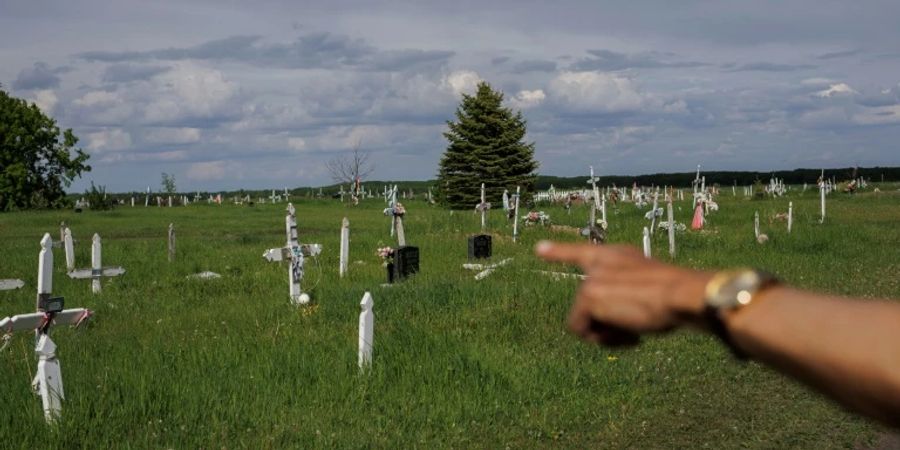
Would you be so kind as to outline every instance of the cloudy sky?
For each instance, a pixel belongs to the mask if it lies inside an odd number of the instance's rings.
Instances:
[[[331,183],[324,163],[356,146],[373,154],[376,179],[431,179],[446,143],[441,134],[461,95],[484,79],[504,92],[509,106],[523,111],[543,174],[582,175],[592,163],[600,174],[633,174],[692,170],[698,163],[710,169],[765,170],[804,167],[900,165],[900,2],[893,0],[852,2],[825,0],[781,1],[683,1],[655,0],[624,2],[448,1],[435,2],[262,0],[258,1],[0,1],[0,83],[15,95],[32,100],[80,137],[94,170],[71,187],[78,192],[91,180],[117,191],[160,188],[160,172],[174,173],[180,190],[283,187]]]

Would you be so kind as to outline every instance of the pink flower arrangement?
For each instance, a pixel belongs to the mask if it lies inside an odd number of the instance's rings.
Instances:
[[[377,249],[376,254],[382,259],[384,267],[393,261],[394,249],[390,247],[382,247]]]

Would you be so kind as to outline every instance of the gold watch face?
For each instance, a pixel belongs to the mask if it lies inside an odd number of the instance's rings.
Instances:
[[[707,304],[712,307],[726,309],[734,309],[749,304],[752,300],[755,293],[760,289],[763,279],[759,272],[752,270],[742,270],[740,271],[717,274],[707,287]]]

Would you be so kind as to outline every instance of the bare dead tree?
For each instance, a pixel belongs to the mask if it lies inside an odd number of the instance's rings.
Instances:
[[[357,179],[362,180],[369,176],[375,169],[374,163],[369,161],[370,153],[364,151],[360,151],[360,143],[358,140],[351,153],[338,156],[328,161],[326,165],[334,181],[338,183],[349,183],[354,193],[358,195],[356,184]]]

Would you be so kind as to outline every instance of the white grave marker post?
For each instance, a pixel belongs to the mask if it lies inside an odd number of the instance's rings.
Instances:
[[[405,233],[403,225],[403,217],[399,215],[394,215],[394,222],[397,236],[398,244],[401,247],[406,246]]]
[[[92,292],[96,294],[101,292],[101,284],[100,279],[102,272],[101,256],[102,254],[101,239],[99,235],[95,233],[92,240]]]
[[[756,240],[759,240],[760,233],[759,224],[759,216],[758,211],[756,211],[754,217],[754,235]]]
[[[168,230],[168,258],[169,262],[173,262],[175,258],[176,249],[176,245],[175,228],[173,223],[170,223]]]
[[[655,232],[656,227],[656,223],[658,204],[658,189],[654,194],[652,208],[651,226],[650,229],[651,233]]]
[[[590,207],[590,226],[596,226],[596,210],[599,209],[599,202],[598,193],[597,189],[596,184],[597,179],[594,174],[593,166],[589,166],[590,170],[590,177],[587,183],[591,184],[593,201]]]
[[[481,182],[480,195],[480,201],[479,208],[481,211],[481,231],[484,232],[486,225],[486,218],[485,195],[485,184]]]
[[[671,258],[674,259],[676,255],[675,238],[675,229],[673,215],[673,206],[671,196],[667,205],[668,234],[669,246],[669,253]]]
[[[361,311],[359,318],[358,362],[360,370],[364,370],[371,367],[372,360],[374,333],[374,317],[373,308],[374,302],[370,292],[365,292],[363,299],[360,303]]]
[[[645,258],[650,259],[652,255],[651,250],[650,236],[648,228],[644,226],[643,231],[643,236],[642,240],[643,246],[643,254]]]
[[[346,216],[342,221],[341,231],[340,246],[339,271],[340,277],[344,277],[348,271],[349,249],[350,224]]]
[[[514,202],[514,208],[513,206],[514,211],[513,236],[513,242],[517,242],[518,232],[519,211],[520,195],[520,186],[517,186],[516,191]]]
[[[789,207],[787,219],[787,231],[790,235],[792,228],[792,202],[789,202]]]
[[[821,214],[820,223],[824,223],[826,212],[826,202],[825,198],[826,194],[826,186],[824,181],[820,183],[820,204]]]
[[[66,262],[66,266],[67,272],[72,272],[75,268],[75,259],[74,254],[73,241],[70,229],[67,226],[64,231],[64,247]]]

